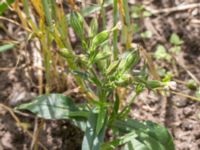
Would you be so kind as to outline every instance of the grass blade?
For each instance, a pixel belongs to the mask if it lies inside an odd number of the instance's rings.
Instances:
[[[8,50],[10,50],[16,46],[13,44],[6,44],[2,46],[0,46],[0,52],[4,52]]]

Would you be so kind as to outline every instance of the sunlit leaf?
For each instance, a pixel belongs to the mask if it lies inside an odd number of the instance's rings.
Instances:
[[[96,134],[97,121],[98,115],[97,113],[91,112],[89,116],[88,121],[86,125],[86,129],[84,138],[82,144],[82,150],[99,150],[102,143],[103,143],[105,134],[106,126],[106,122],[108,121],[105,121],[103,126],[100,132],[98,133],[100,134]]]
[[[14,44],[7,44],[0,46],[0,52],[5,52],[5,51],[13,49],[15,46]]]
[[[121,133],[127,133],[127,135],[131,132],[135,133],[135,138],[133,138],[139,142],[135,143],[137,145],[138,149],[135,148],[137,147],[134,147],[134,150],[142,150],[139,148],[144,148],[144,146],[150,150],[158,149],[161,150],[175,150],[175,147],[173,142],[172,137],[169,133],[167,129],[155,123],[149,122],[151,121],[140,122],[136,120],[130,119],[128,119],[124,121],[120,120],[118,120],[114,123],[113,124],[114,127],[121,131]],[[141,147],[137,144],[142,143]],[[129,142],[128,140],[127,142]]]
[[[85,129],[85,120],[87,119],[88,115],[88,111],[86,111],[75,106],[72,99],[61,94],[50,94],[48,95],[44,95],[36,97],[32,102],[25,103],[20,105],[16,107],[16,109],[23,110],[27,110],[33,113],[39,117],[46,119],[71,119],[71,120],[75,125],[79,127],[84,131]]]
[[[171,51],[171,52],[176,54],[180,53],[181,49],[181,46],[174,46],[170,48],[169,51]]]
[[[179,36],[175,33],[173,33],[170,38],[170,43],[175,45],[179,45],[183,44],[183,40],[181,40]]]
[[[164,59],[168,61],[172,60],[171,59],[171,55],[168,53],[167,52],[164,46],[162,45],[158,45],[155,54],[154,52],[154,57],[157,59]]]
[[[151,31],[144,31],[146,32],[142,32],[141,35],[142,38],[151,38],[153,34],[152,33]]]
[[[15,108],[23,110],[28,110],[33,113],[40,117],[47,119],[69,119],[71,115],[72,116],[75,116],[75,112],[80,110],[74,105],[74,104],[71,98],[64,96],[61,94],[51,94],[47,95],[44,95],[37,97],[31,102],[22,104]],[[78,115],[81,117],[86,117],[87,115],[87,113],[83,112]]]
[[[9,5],[10,5],[16,1],[14,0],[4,0],[0,2],[0,15],[1,15],[8,9]]]

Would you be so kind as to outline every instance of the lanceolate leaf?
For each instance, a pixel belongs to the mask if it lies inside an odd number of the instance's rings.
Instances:
[[[48,95],[44,95],[37,97],[31,102],[19,105],[16,109],[27,110],[35,114],[39,117],[41,117],[47,119],[72,119],[73,123],[82,129],[83,129],[83,123],[86,119],[88,116],[88,112],[84,110],[80,109],[77,108],[74,104],[71,98],[65,96],[61,94],[50,94]]]
[[[82,150],[99,150],[102,143],[103,143],[105,134],[106,127],[107,121],[107,117],[105,117],[105,120],[103,125],[102,128],[98,134],[96,132],[97,125],[98,121],[97,122],[98,115],[97,113],[91,112],[89,116],[88,121],[86,125],[86,129],[85,134],[82,145]]]
[[[133,131],[129,133],[121,137],[120,137],[117,139],[111,142],[106,143],[102,145],[101,150],[112,150],[116,149],[117,146],[122,145],[130,141],[132,140],[130,139],[133,139],[137,137],[137,133],[136,135],[135,131]]]
[[[0,52],[4,52],[8,50],[12,50],[10,49],[14,48],[15,45],[13,44],[7,44],[0,46]]]
[[[145,149],[145,148],[149,150],[153,150],[156,148],[158,148],[160,150],[175,150],[174,144],[172,138],[167,129],[157,124],[153,123],[149,121],[144,122],[140,122],[136,120],[130,119],[128,119],[125,121],[118,120],[112,125],[122,133],[128,133],[134,130],[137,136],[134,139],[130,140],[128,144],[133,146],[134,148],[134,150],[141,150]]]
[[[70,23],[72,27],[74,30],[74,31],[81,40],[83,40],[84,36],[84,31],[83,27],[84,19],[81,14],[80,14],[77,12],[72,12],[70,15]]]

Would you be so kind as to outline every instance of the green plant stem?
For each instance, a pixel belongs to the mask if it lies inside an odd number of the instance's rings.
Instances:
[[[127,0],[123,0],[123,5],[124,9],[123,7],[125,14],[125,24],[127,27],[127,32],[126,37],[127,35],[126,40],[127,40],[126,43],[126,47],[127,49],[131,48],[132,36],[132,35],[131,31],[132,33],[131,24],[130,18],[129,11],[128,1]]]
[[[118,58],[118,50],[117,46],[118,40],[118,30],[114,30],[113,35],[113,54],[114,60],[117,60]],[[118,19],[118,9],[117,4],[118,0],[113,0],[114,6],[113,14],[114,22],[114,26],[116,26]]]
[[[106,28],[106,15],[104,5],[105,0],[100,0],[101,9],[100,13],[101,11],[101,15],[103,24],[103,30],[107,29]]]

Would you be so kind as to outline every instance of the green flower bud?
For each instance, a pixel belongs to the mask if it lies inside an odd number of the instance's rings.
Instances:
[[[140,57],[139,56],[139,52],[136,50],[130,52],[123,58],[122,59],[120,63],[119,68],[124,71],[124,72],[129,70],[135,65],[139,62]]]
[[[110,64],[106,71],[106,74],[109,75],[113,74],[117,69],[119,64],[119,61],[114,61],[114,62]]]
[[[161,82],[156,80],[149,80],[151,81],[147,81],[146,84],[147,88],[153,89],[158,88],[163,86]]]
[[[74,55],[73,52],[65,48],[61,49],[58,51],[59,54],[65,58],[74,58],[75,57],[75,53]]]
[[[106,31],[103,31],[96,35],[92,40],[91,51],[95,50],[95,48],[102,44],[104,42],[109,38],[109,32],[105,30]]]

